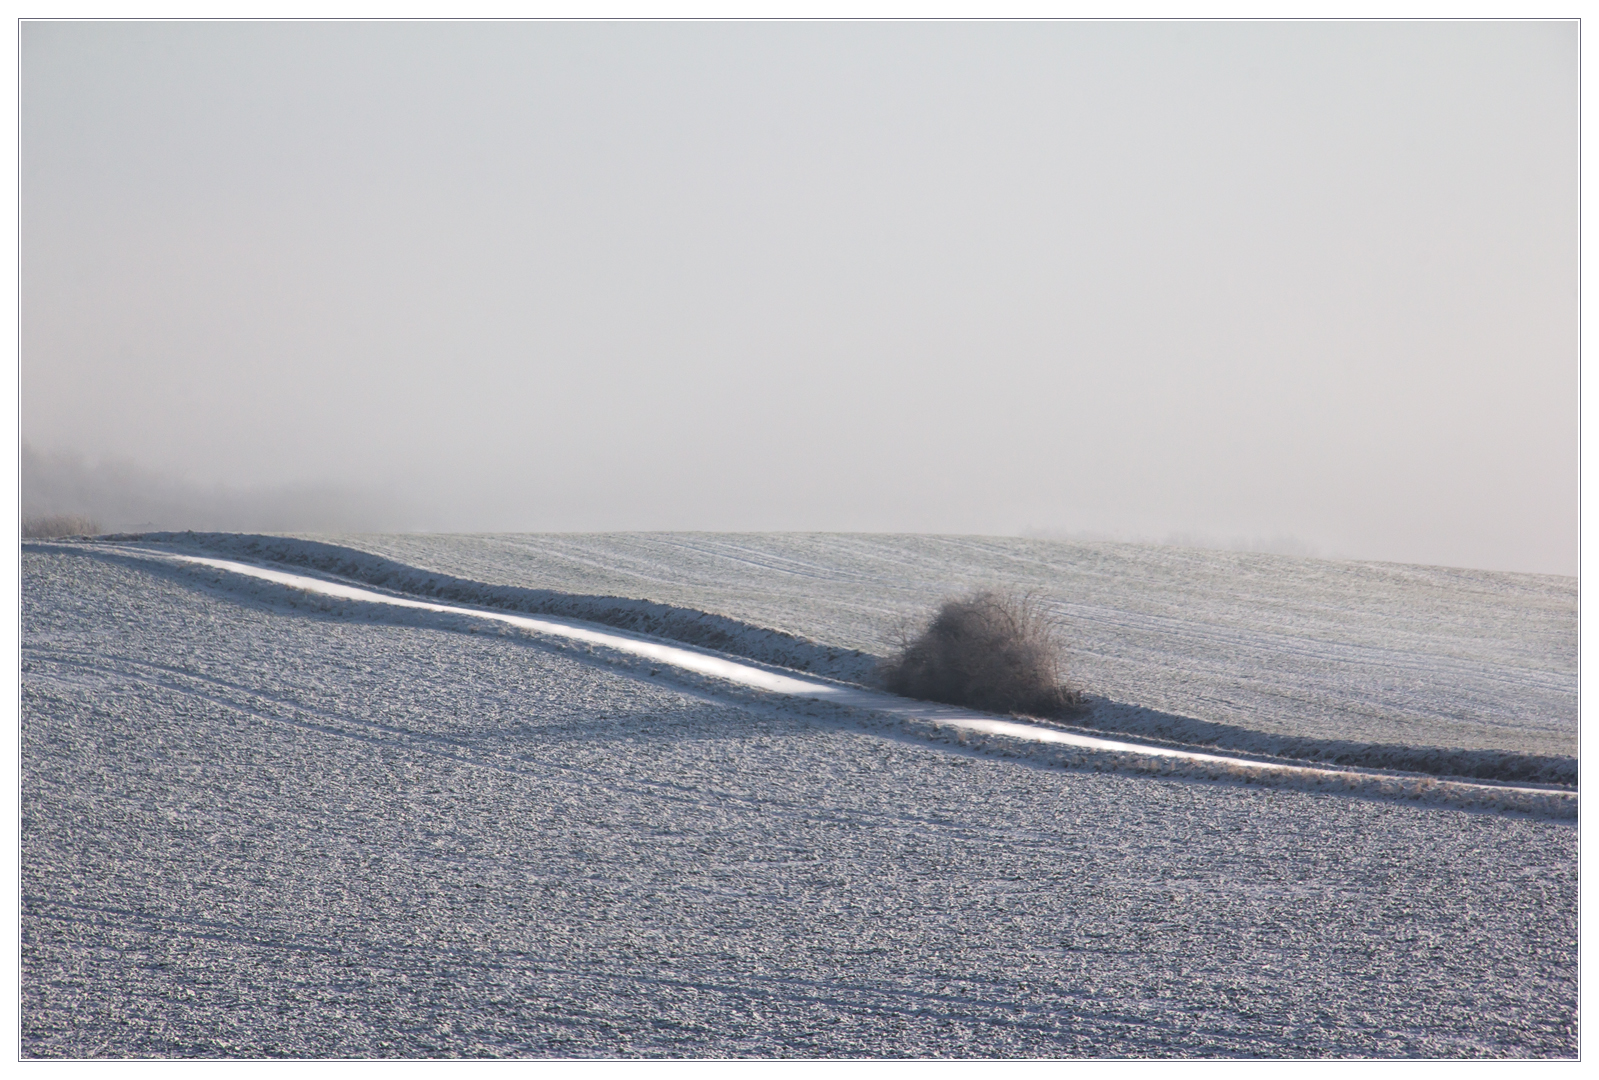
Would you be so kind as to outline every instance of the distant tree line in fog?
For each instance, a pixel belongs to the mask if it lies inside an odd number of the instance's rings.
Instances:
[[[197,485],[122,461],[89,463],[78,454],[39,452],[24,441],[20,448],[20,509],[25,535],[70,535],[82,533],[176,530],[339,532],[405,530],[405,512],[394,501],[373,493],[330,486],[291,486],[240,488]]]

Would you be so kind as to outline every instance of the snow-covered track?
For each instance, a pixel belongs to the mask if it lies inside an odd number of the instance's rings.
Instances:
[[[1578,801],[1574,790],[1443,779],[1434,776],[1254,760],[1185,748],[1130,742],[907,699],[845,683],[780,671],[692,647],[672,644],[567,618],[529,615],[430,601],[228,559],[103,544],[96,548],[106,554],[211,570],[344,603],[383,606],[456,619],[484,620],[537,635],[636,659],[694,677],[834,713],[845,713],[868,726],[896,730],[957,748],[1011,757],[1042,765],[1298,788],[1379,798],[1402,799],[1474,809],[1510,811],[1554,818],[1576,818]]]
[[[474,608],[495,608],[581,621],[697,646],[777,666],[858,683],[875,669],[877,658],[859,650],[822,644],[799,635],[703,610],[628,596],[583,594],[477,580],[416,566],[338,544],[292,537],[227,533],[156,533],[111,538],[199,551],[207,555],[255,564],[305,570],[388,592]]]

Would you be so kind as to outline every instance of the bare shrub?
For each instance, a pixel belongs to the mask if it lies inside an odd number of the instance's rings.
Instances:
[[[1038,598],[1031,594],[984,591],[945,601],[918,633],[902,632],[897,652],[882,663],[879,673],[885,688],[900,695],[989,711],[1058,717],[1082,708],[1082,695],[1062,682],[1058,629]]]
[[[54,538],[72,536],[86,536],[95,535],[100,532],[99,524],[86,516],[66,514],[55,514],[22,519],[21,532],[23,538]]]

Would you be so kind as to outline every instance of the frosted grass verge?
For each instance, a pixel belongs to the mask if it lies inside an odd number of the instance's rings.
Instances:
[[[851,713],[868,728],[897,730],[934,743],[1053,767],[1241,783],[1569,819],[1577,817],[1576,792],[1480,783],[1419,775],[1398,775],[1251,760],[1187,749],[1136,744],[925,703],[851,685],[780,673],[689,647],[667,644],[566,619],[470,608],[375,592],[361,587],[223,559],[106,545],[99,550],[137,560],[205,568],[337,602],[380,606],[443,616],[447,621],[482,620],[671,668],[715,682]],[[47,551],[55,545],[25,545]]]

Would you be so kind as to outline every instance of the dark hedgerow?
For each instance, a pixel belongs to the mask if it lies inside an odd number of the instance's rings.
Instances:
[[[905,634],[896,653],[881,664],[880,674],[884,687],[896,694],[993,712],[1060,717],[1082,708],[1082,695],[1062,682],[1058,630],[1036,595],[983,591],[944,602],[919,634]]]

